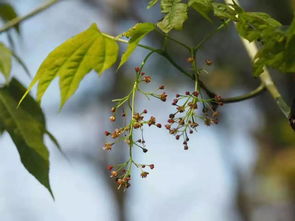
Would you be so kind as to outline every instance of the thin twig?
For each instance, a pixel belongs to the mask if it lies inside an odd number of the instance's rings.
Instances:
[[[25,15],[20,17],[17,17],[13,19],[8,22],[1,28],[0,29],[0,33],[6,32],[7,31],[12,28],[13,28],[24,21],[42,12],[50,7],[60,1],[61,0],[52,0],[45,3],[32,11]]]

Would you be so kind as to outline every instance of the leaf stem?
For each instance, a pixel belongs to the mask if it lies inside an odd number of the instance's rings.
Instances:
[[[233,103],[243,101],[254,97],[265,91],[265,89],[266,89],[264,84],[260,84],[257,88],[250,92],[246,94],[239,96],[228,98],[226,98],[222,99],[222,102],[225,103]]]
[[[1,29],[0,27],[0,33],[1,33],[5,32],[21,23],[22,22],[29,19],[34,16],[42,12],[50,7],[55,4],[59,2],[61,0],[51,0],[43,4],[37,8],[25,15],[20,17],[15,18],[6,23]]]
[[[204,43],[205,43],[217,33],[227,26],[229,24],[230,20],[228,19],[219,26],[212,32],[208,34],[194,47],[194,51],[195,51],[199,50]]]

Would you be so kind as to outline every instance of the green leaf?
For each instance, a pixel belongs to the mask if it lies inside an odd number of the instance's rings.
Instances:
[[[51,52],[41,65],[36,75],[30,85],[27,91],[21,100],[22,101],[35,84],[38,83],[37,96],[37,101],[40,101],[46,90],[50,84],[56,77],[60,78],[59,84],[61,93],[61,102],[60,109],[64,105],[67,100],[71,97],[78,88],[81,81],[91,70],[95,70],[96,72],[100,73],[109,68],[116,62],[118,55],[118,45],[115,40],[105,37],[99,30],[95,24],[93,24],[85,31],[68,40]]]
[[[166,14],[162,21],[160,21],[157,25],[163,32],[167,33],[174,29],[178,30],[182,29],[183,25],[183,24],[187,19],[188,18],[187,11],[187,4],[181,2],[181,0],[162,0],[161,3],[162,13]]]
[[[212,19],[210,18],[210,14],[213,9],[212,0],[189,0],[188,5],[198,12],[201,15],[209,21],[212,22]]]
[[[263,67],[266,66],[276,69],[282,72],[293,73],[295,72],[295,58],[294,60],[295,54],[295,18],[292,23],[287,30],[283,30],[279,27],[275,29],[270,29],[263,31],[261,36],[263,44],[262,48],[258,52],[254,60],[254,75],[259,76],[263,71]]]
[[[155,25],[151,23],[139,23],[137,24],[126,32],[121,35],[128,37],[130,39],[128,43],[128,46],[126,50],[122,56],[120,63],[118,68],[120,68],[129,58],[133,52],[136,48],[140,41],[149,33],[155,29]]]
[[[237,29],[240,35],[251,42],[258,39],[262,37],[262,36],[265,31],[272,31],[276,28],[281,26],[281,24],[277,21],[269,16],[268,14],[259,12],[243,12],[238,15]]]
[[[11,4],[7,3],[0,3],[0,18],[5,22],[7,22],[17,17],[18,17],[18,16],[14,8]],[[15,25],[17,26],[14,26],[17,31],[19,32],[19,25]]]
[[[4,76],[7,82],[8,82],[11,73],[12,59],[12,54],[9,48],[7,48],[4,44],[0,42],[0,71]]]
[[[32,97],[28,96],[20,108],[16,108],[19,100],[26,89],[16,80],[12,79],[9,85],[2,88],[0,88],[0,128],[4,128],[10,135],[17,148],[23,165],[36,179],[48,189],[51,194],[52,194],[49,181],[49,154],[46,146],[45,146],[43,138],[46,130],[45,127],[45,120],[41,109]]]
[[[236,14],[237,14],[234,9],[227,5],[222,3],[215,3],[215,2],[211,5],[213,5],[213,9],[214,13],[215,16],[221,19],[229,19],[235,21],[236,19]]]
[[[157,0],[151,0],[148,4],[147,9],[151,8],[152,7],[159,1]]]

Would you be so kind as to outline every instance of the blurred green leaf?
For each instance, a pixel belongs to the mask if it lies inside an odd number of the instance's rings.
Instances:
[[[0,42],[0,71],[4,76],[6,80],[7,83],[8,81],[11,73],[12,59],[12,54],[9,48],[7,48],[4,44]]]
[[[210,18],[210,14],[213,10],[212,0],[189,0],[188,5],[198,12],[200,14],[209,21],[212,22],[212,19]]]
[[[270,31],[270,32],[277,28],[281,26],[281,24],[277,21],[269,16],[268,14],[259,12],[243,12],[238,15],[237,29],[240,35],[246,39],[251,42],[260,38],[263,34],[263,32]]]
[[[263,21],[265,22],[260,21],[261,23],[257,22],[250,28],[248,33],[246,33],[246,28],[241,28],[241,25],[239,30],[240,34],[248,40],[260,40],[262,43],[262,45],[254,60],[254,75],[259,76],[263,71],[263,67],[266,66],[273,68],[285,73],[295,72],[295,19],[292,23],[287,29],[288,30],[283,30],[281,25],[271,19],[268,19]],[[253,32],[253,27],[257,27],[257,32],[256,29]]]
[[[52,194],[49,181],[49,154],[46,146],[45,146],[43,138],[46,130],[45,125],[45,119],[41,109],[31,96],[27,96],[27,98],[23,103],[21,107],[17,108],[17,105],[19,100],[26,89],[16,80],[12,79],[9,85],[2,88],[0,88],[0,128],[4,128],[9,133],[19,152],[22,163],[29,172],[42,184],[48,189],[51,194]]]
[[[38,83],[37,98],[39,102],[50,84],[56,77],[60,77],[61,103],[60,107],[62,107],[65,103],[74,93],[77,90],[82,79],[93,69],[99,73],[100,73],[109,68],[114,64],[118,56],[118,45],[115,40],[105,37],[99,30],[95,24],[93,24],[85,31],[68,40],[51,52],[41,65],[36,75],[30,85],[27,91],[21,100],[22,101],[35,84]]]
[[[14,8],[11,4],[7,3],[0,3],[0,18],[5,22],[7,22],[17,17],[18,17],[18,16]],[[17,32],[21,31],[19,29],[19,25],[16,25],[15,28],[17,31]]]
[[[178,30],[182,29],[183,25],[183,24],[187,19],[188,18],[187,11],[187,4],[181,2],[181,0],[162,0],[161,3],[161,8],[162,13],[166,14],[162,21],[160,21],[157,25],[163,32],[167,33],[174,29]]]
[[[136,48],[140,41],[149,33],[155,29],[155,25],[151,23],[139,23],[137,24],[126,32],[121,35],[128,37],[129,38],[130,38],[127,49],[126,50],[122,56],[119,66],[119,68],[127,61],[133,52]]]

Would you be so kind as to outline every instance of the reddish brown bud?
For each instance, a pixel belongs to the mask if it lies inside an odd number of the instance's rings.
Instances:
[[[113,168],[113,166],[112,165],[108,165],[107,167],[108,168],[106,169],[111,171]]]
[[[140,67],[135,67],[135,72],[137,72],[137,73],[141,71]]]
[[[144,76],[144,80],[146,83],[150,83],[152,79],[151,76]]]
[[[151,117],[149,121],[148,122],[149,127],[150,126],[155,124],[156,122],[156,118],[152,116]]]
[[[206,59],[205,61],[206,65],[210,66],[211,65],[213,64],[213,61],[209,59]]]
[[[116,108],[114,107],[113,107],[111,108],[111,112],[114,112],[112,113],[116,112]]]
[[[154,164],[151,164],[149,165],[150,169],[154,169]]]
[[[164,102],[167,100],[167,96],[169,96],[164,92],[160,95],[160,99]]]
[[[198,97],[199,93],[198,91],[194,91],[192,94],[196,97]]]
[[[161,90],[165,89],[165,87],[166,86],[162,85],[160,86],[159,87],[160,91]]]
[[[106,131],[104,132],[105,136],[109,136],[111,133],[108,131]]]
[[[161,128],[163,126],[159,123],[158,123],[155,125],[159,128]]]

